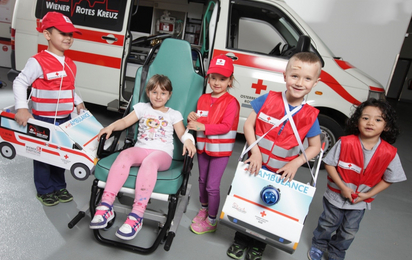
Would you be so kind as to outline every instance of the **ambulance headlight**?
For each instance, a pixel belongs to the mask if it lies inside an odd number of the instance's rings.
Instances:
[[[377,91],[369,90],[368,97],[368,99],[373,98],[379,100],[383,100],[387,99],[385,97],[385,93],[382,89],[382,91]]]
[[[260,197],[265,204],[271,206],[275,204],[279,201],[280,197],[280,190],[271,185],[267,185],[269,186],[265,186],[260,193]]]

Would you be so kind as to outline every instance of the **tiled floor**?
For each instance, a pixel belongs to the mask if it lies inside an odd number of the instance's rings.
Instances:
[[[67,228],[67,223],[88,204],[92,178],[82,181],[77,181],[67,174],[68,188],[75,198],[73,202],[52,207],[43,207],[35,197],[35,190],[33,182],[31,160],[18,156],[12,161],[0,157],[0,259],[42,260],[81,259],[227,259],[226,250],[232,241],[234,231],[220,224],[215,234],[195,235],[188,228],[199,207],[198,199],[197,179],[198,173],[196,159],[190,182],[192,186],[191,199],[186,213],[183,217],[170,251],[166,253],[161,246],[151,255],[142,255],[101,245],[95,240],[88,226],[91,217],[87,215],[74,229]],[[347,259],[410,259],[412,226],[410,222],[412,214],[412,185],[410,180],[402,183],[395,184],[381,194],[373,204],[373,209],[366,213],[359,232],[347,255]],[[318,217],[322,211],[321,198],[326,186],[326,172],[321,169],[315,196],[311,206],[298,248],[292,255],[269,246],[262,259],[307,259],[306,254],[311,242],[312,232],[316,226]],[[399,118],[402,133],[395,145],[401,158],[405,170],[408,176],[412,165],[412,160],[409,154],[412,150],[412,139],[409,135],[412,131],[412,123],[409,112],[412,107],[412,103],[395,103]],[[244,142],[239,138],[235,147],[235,152],[231,158],[221,183],[221,208],[234,173],[236,162]],[[11,86],[6,77],[7,68],[0,68],[0,79],[9,85],[0,89],[0,108],[14,104]],[[88,107],[104,126],[118,118],[118,114],[109,112],[103,107],[89,106]],[[136,237],[136,242],[143,242],[155,231],[151,225],[143,226],[144,232]],[[122,225],[123,217],[120,217],[115,226]],[[298,174],[308,174],[303,168]],[[106,232],[114,232],[115,227]]]

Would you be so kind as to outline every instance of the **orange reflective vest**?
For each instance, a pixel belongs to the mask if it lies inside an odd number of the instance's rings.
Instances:
[[[204,131],[197,131],[197,152],[200,153],[206,152],[210,156],[221,157],[226,156],[230,156],[232,153],[235,141],[239,119],[239,104],[233,96],[226,92],[225,94],[220,97],[212,104],[212,98],[210,93],[202,95],[199,99],[197,105],[197,114],[200,116],[197,121],[204,124],[218,124],[222,122],[224,114],[228,105],[235,99],[237,104],[237,113],[236,115],[230,131],[225,134],[205,136]]]
[[[289,162],[298,156],[300,151],[298,142],[294,134],[289,119],[286,123],[282,123],[269,132],[266,136],[259,141],[258,145],[262,154],[262,164],[266,166],[269,170],[275,172]],[[270,91],[265,102],[257,115],[255,128],[256,138],[258,139],[271,129],[285,114],[285,110],[281,92]],[[311,107],[310,105],[304,104],[298,112],[292,116],[302,142],[306,136],[316,119],[319,112],[316,108]],[[280,134],[278,132],[282,129]]]
[[[384,174],[390,163],[396,155],[397,149],[382,139],[365,170],[364,167],[364,158],[361,143],[358,136],[354,135],[341,137],[341,146],[338,164],[336,168],[343,182],[357,193],[362,192],[367,192],[381,181]],[[327,187],[332,191],[338,193],[342,192],[339,188],[328,175],[328,182]],[[369,203],[373,201],[374,197],[365,200],[365,202]]]
[[[32,85],[32,94],[31,98],[33,103],[32,113],[39,116],[62,116],[70,114],[74,109],[74,86],[76,71],[76,66],[70,58],[65,57],[65,64],[64,69],[58,60],[50,54],[45,51],[43,51],[33,56],[39,63],[43,71],[43,78],[39,78],[34,81]]]

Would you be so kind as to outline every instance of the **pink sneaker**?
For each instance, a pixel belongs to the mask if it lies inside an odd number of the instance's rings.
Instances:
[[[210,223],[208,218],[204,219],[206,220],[199,222],[201,223],[192,223],[190,227],[192,231],[196,234],[202,234],[211,232],[215,232],[217,227],[217,223],[216,223],[213,225]]]
[[[207,218],[208,214],[208,210],[204,208],[201,208],[198,213],[192,221],[192,223],[199,223],[203,221]]]

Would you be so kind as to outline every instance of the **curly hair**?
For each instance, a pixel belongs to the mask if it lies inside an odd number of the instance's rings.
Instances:
[[[351,135],[349,134],[359,135],[360,132],[358,127],[358,123],[363,111],[365,107],[371,106],[374,107],[379,108],[382,113],[382,117],[385,122],[385,130],[381,133],[380,138],[391,144],[395,142],[397,137],[399,134],[399,129],[397,125],[397,117],[396,112],[388,102],[383,100],[379,100],[372,98],[358,105],[356,109],[350,118],[348,119],[345,130],[346,134]]]

